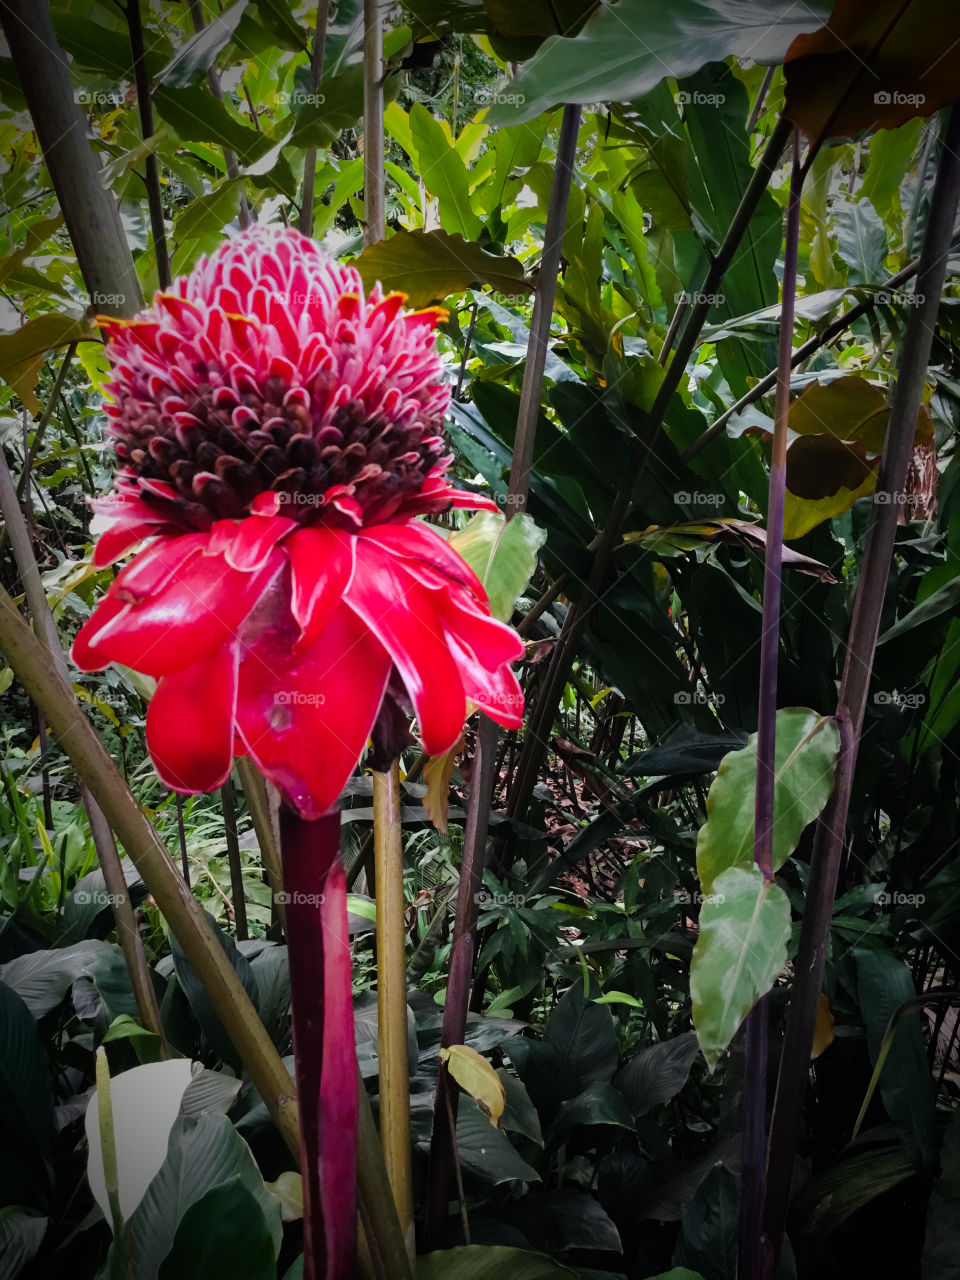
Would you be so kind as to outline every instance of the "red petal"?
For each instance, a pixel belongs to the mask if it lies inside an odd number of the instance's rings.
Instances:
[[[252,515],[237,523],[235,534],[226,547],[225,558],[230,567],[246,572],[260,568],[268,558],[272,549],[282,537],[296,526],[296,520],[278,514],[268,516]]]
[[[456,663],[448,648],[437,611],[437,594],[422,587],[399,562],[372,541],[358,539],[356,572],[344,598],[387,649],[402,678],[416,710],[425,749],[432,755],[442,755],[459,737],[466,714],[465,698]]]
[[[511,669],[504,665],[491,672],[479,664],[467,648],[459,643],[455,635],[448,633],[448,642],[458,659],[460,672],[467,698],[472,701],[492,719],[507,729],[519,729],[522,725],[524,699],[522,689]]]
[[[252,574],[243,573],[228,567],[222,557],[195,552],[184,561],[157,595],[112,614],[88,641],[108,661],[121,663],[149,675],[159,677],[195,664],[235,638],[239,628],[283,565],[282,552],[275,551],[262,569]]]
[[[146,720],[147,745],[158,773],[165,784],[174,790],[187,793],[211,791],[224,783],[230,772],[234,732],[233,727],[237,685],[237,645],[225,645],[198,663],[161,679],[149,705]]]
[[[289,635],[278,631],[268,632],[241,657],[236,723],[250,754],[266,776],[278,785],[305,818],[317,818],[335,804],[363,751],[381,703],[390,669],[389,656],[374,636],[348,609],[340,608],[316,642],[302,653],[292,655]]]
[[[465,593],[456,591],[445,594],[441,599],[440,608],[445,624],[473,653],[482,666],[491,671],[504,664],[518,660],[524,653],[523,641],[512,628],[493,618],[484,610],[477,608]]]
[[[468,589],[481,601],[487,601],[486,591],[479,579],[463,558],[451,548],[443,536],[430,526],[419,521],[409,520],[404,522],[393,522],[367,528],[359,536],[374,542],[393,554],[404,558],[421,560],[448,578]]]
[[[316,526],[304,528],[290,537],[285,544],[292,571],[292,613],[301,628],[302,635],[297,647],[303,647],[313,642],[325,628],[340,603],[354,573],[355,561],[355,537],[338,530]]]
[[[207,544],[207,535],[199,533],[180,537],[159,539],[139,553],[132,562],[124,568],[110,588],[110,595],[127,604],[138,603],[161,590],[184,562]]]
[[[124,603],[113,596],[107,595],[96,608],[94,612],[81,628],[74,641],[71,651],[71,658],[75,666],[82,671],[99,671],[109,664],[111,657],[97,648],[95,641],[103,627],[127,607]]]

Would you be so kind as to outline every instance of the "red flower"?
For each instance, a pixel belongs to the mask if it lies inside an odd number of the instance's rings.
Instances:
[[[257,227],[231,239],[133,321],[103,320],[112,367],[107,414],[119,464],[114,495],[94,505],[114,521],[96,544],[94,563],[106,565],[146,539],[151,540],[121,572],[73,644],[73,660],[84,671],[119,662],[159,680],[147,717],[147,742],[157,770],[168,787],[185,792],[211,790],[226,781],[233,755],[249,754],[305,817],[315,817],[333,805],[372,734],[378,768],[403,745],[412,708],[427,752],[440,755],[455,743],[473,703],[507,728],[521,724],[522,694],[509,666],[523,651],[515,632],[492,618],[481,582],[436,530],[413,517],[455,507],[494,507],[488,500],[449,487],[442,421],[449,397],[432,333],[442,310],[403,311],[404,294],[383,295],[378,284],[366,299],[356,270],[329,261],[313,242],[294,231]]]

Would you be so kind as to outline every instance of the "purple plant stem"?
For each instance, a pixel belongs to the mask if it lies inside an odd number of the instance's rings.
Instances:
[[[770,473],[763,599],[759,694],[754,845],[754,860],[768,883],[773,880],[773,833],[774,819],[776,724],[783,537],[786,482],[787,425],[790,403],[790,377],[793,342],[802,186],[798,132],[794,131],[792,172],[787,215],[778,357],[775,424]],[[761,1240],[761,1199],[766,1141],[768,1010],[763,996],[751,1011],[746,1023],[738,1274],[745,1280],[757,1280],[766,1275]]]
[[[292,996],[293,1036],[301,1129],[301,1161],[304,1207],[304,1280],[348,1280],[355,1275],[356,1233],[356,1174],[358,1092],[345,877],[340,857],[340,816],[337,810],[311,822],[284,807],[281,813],[281,836]]]
[[[960,195],[960,107],[952,107],[946,128],[916,284],[917,305],[912,312],[903,343],[877,486],[892,501],[874,504],[858,581],[837,708],[841,744],[834,789],[816,828],[797,960],[771,1123],[763,1207],[764,1246],[773,1267],[782,1242],[799,1137],[810,1056],[857,754],[897,525],[897,495],[902,492],[912,449]]]

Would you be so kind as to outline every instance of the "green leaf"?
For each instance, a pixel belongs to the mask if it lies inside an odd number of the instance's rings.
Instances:
[[[32,414],[40,413],[40,405],[35,393],[40,371],[47,351],[92,336],[87,319],[55,314],[46,314],[32,319],[11,333],[0,334],[0,377],[11,386]]]
[[[174,1245],[180,1224],[191,1207],[199,1202],[211,1191],[237,1179],[259,1209],[270,1233],[275,1259],[282,1232],[278,1203],[267,1190],[248,1146],[226,1116],[207,1113],[196,1119],[179,1118],[171,1129],[167,1156],[129,1221],[127,1227],[137,1280],[152,1280]],[[242,1267],[231,1272],[234,1276],[247,1273]],[[118,1127],[118,1138],[122,1139],[122,1130]]]
[[[0,968],[0,976],[7,985],[18,994],[35,1018],[40,1018],[61,1003],[73,983],[84,976],[95,980],[98,974],[121,950],[116,944],[91,939],[58,949],[29,952],[16,958]]]
[[[892,1038],[880,1078],[880,1090],[885,1109],[900,1131],[905,1151],[912,1161],[929,1173],[936,1167],[937,1142],[933,1088],[925,1041],[918,1016],[900,1016]],[[857,996],[861,1014],[866,1025],[868,1046],[872,1063],[876,1063],[891,1020],[905,1003],[916,999],[917,993],[910,971],[903,960],[887,949],[878,947],[857,947],[853,952],[857,969]]]
[[[714,879],[711,896],[705,899],[700,914],[700,933],[691,959],[690,982],[693,1020],[700,1046],[712,1070],[751,1007],[771,988],[786,962],[791,926],[790,902],[778,884],[766,882],[760,869],[731,866]]]
[[[876,285],[885,279],[884,262],[887,252],[887,230],[868,197],[861,195],[860,200],[841,202],[834,212],[834,222],[838,240],[839,253],[848,269],[847,284]]]
[[[462,1167],[489,1185],[498,1185],[507,1181],[540,1182],[540,1175],[520,1155],[503,1130],[491,1126],[489,1119],[470,1099],[460,1094],[457,1116],[457,1144]]]
[[[463,160],[449,141],[441,125],[421,103],[415,103],[410,110],[409,122],[419,173],[428,191],[438,199],[441,225],[444,231],[453,234],[462,234],[467,240],[474,240],[479,236],[482,224],[472,209],[469,188],[469,175]]]
[[[159,86],[154,93],[153,100],[159,115],[170,124],[183,141],[207,142],[234,149],[241,164],[250,164],[271,147],[275,140],[238,120],[230,114],[224,104],[213,97],[205,86],[195,85],[174,90],[167,86]]]
[[[101,20],[93,20],[90,16],[68,11],[75,6],[65,5],[51,8],[51,16],[57,40],[64,50],[70,54],[79,68],[108,76],[115,82],[126,81],[133,82],[135,78],[129,35],[126,29],[110,28]],[[169,41],[151,30],[145,32],[145,62],[148,75],[151,79],[158,75],[173,53]]]
[[[834,720],[803,708],[790,708],[777,711],[774,798],[773,867],[776,871],[795,850],[804,829],[820,813],[831,793],[840,739]],[[757,737],[754,733],[743,748],[724,756],[707,796],[707,821],[701,828],[697,842],[697,867],[704,895],[716,892],[716,877],[731,867],[751,868],[754,861],[754,815],[756,791]]]
[[[743,0],[734,7],[724,0],[677,0],[672,4],[652,7],[647,0],[620,0],[616,6],[601,6],[575,39],[551,36],[509,86],[509,95],[520,98],[518,104],[500,104],[491,111],[487,122],[494,126],[529,120],[559,103],[626,101],[644,96],[666,76],[687,76],[705,64],[738,55],[758,61],[779,61],[796,35],[811,29],[814,8],[826,14],[831,6],[821,1],[800,13],[789,0]]]
[[[576,1273],[562,1266],[545,1255],[522,1249],[499,1246],[471,1245],[426,1254],[417,1258],[417,1280],[501,1280],[508,1274],[511,1280],[558,1280],[562,1277],[575,1277]]]
[[[626,1099],[634,1116],[639,1117],[671,1100],[685,1086],[698,1046],[695,1033],[688,1032],[668,1040],[646,1046],[621,1069],[614,1082]]]
[[[222,1059],[237,1070],[240,1066],[240,1061],[235,1048],[226,1031],[203,984],[194,972],[175,936],[170,936],[176,976],[199,1023],[211,1046]],[[253,1002],[259,1008],[259,993],[255,976],[246,958],[238,951],[235,940],[228,934],[208,915],[209,922],[220,944]]]
[[[39,1251],[49,1223],[49,1218],[30,1208],[9,1204],[0,1210],[0,1280],[15,1280]]]
[[[610,1081],[617,1066],[619,1051],[612,1018],[608,1009],[584,1000],[583,982],[573,985],[565,994],[551,1014],[544,1029],[544,1041],[558,1052],[561,1075],[570,1074],[572,1088],[566,1097],[574,1096],[594,1081]]]
[[[960,1275],[960,1113],[955,1111],[945,1134],[940,1153],[941,1173],[932,1186],[927,1215],[921,1267],[922,1280],[957,1280]]]
[[[0,985],[0,1122],[31,1145],[48,1152],[53,1134],[53,1110],[48,1063],[34,1018],[21,998],[4,980]]]
[[[459,235],[450,235],[441,230],[428,231],[402,231],[364,250],[354,262],[368,291],[378,279],[387,291],[398,290],[407,294],[411,306],[418,307],[441,301],[474,285],[488,285],[504,293],[530,292],[532,287],[525,279],[522,265],[516,258],[495,256]]]
[[[192,201],[175,220],[173,230],[173,240],[177,248],[173,262],[174,272],[180,272],[189,268],[195,259],[207,247],[202,242],[209,237],[214,237],[211,248],[220,240],[223,227],[238,215],[242,193],[242,179],[226,179],[210,193]]]
[[[634,1131],[634,1118],[621,1093],[612,1084],[596,1080],[575,1097],[562,1103],[551,1128],[551,1137],[558,1140],[576,1126],[611,1125]]]
[[[526,512],[517,513],[509,522],[499,513],[482,511],[475,514],[462,529],[452,534],[449,543],[472,568],[488,593],[492,615],[502,621],[509,621],[516,601],[526,588],[536,569],[539,550],[545,542],[547,535]]]
[[[912,630],[934,620],[955,609],[960,602],[960,578],[955,578],[933,592],[890,627],[880,636],[877,643],[881,645],[901,637]]]
[[[722,1164],[715,1164],[701,1183],[683,1215],[680,1235],[674,1250],[672,1261],[680,1266],[682,1276],[684,1267],[709,1280],[728,1280],[736,1275],[739,1203],[739,1187],[734,1174]]]
[[[230,41],[246,7],[247,0],[235,0],[234,4],[193,35],[178,51],[170,63],[159,75],[157,83],[166,85],[171,88],[183,88],[200,81],[214,64],[219,53]]]
[[[855,1154],[816,1174],[803,1184],[792,1200],[791,1213],[800,1231],[814,1229],[822,1238],[827,1236],[859,1209],[901,1182],[916,1175],[916,1166],[899,1142],[892,1146],[874,1147],[868,1151]]]
[[[205,1280],[234,1280],[240,1276],[250,1280],[275,1280],[277,1249],[261,1205],[238,1175],[223,1184],[213,1187],[187,1209],[180,1221],[171,1247],[157,1273],[157,1280],[181,1280],[185,1276],[203,1276]]]

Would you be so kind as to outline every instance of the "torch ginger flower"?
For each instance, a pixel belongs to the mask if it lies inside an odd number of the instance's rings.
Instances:
[[[522,694],[508,665],[523,653],[517,634],[491,617],[483,585],[439,533],[417,518],[456,506],[496,508],[490,501],[450,487],[442,421],[449,400],[433,332],[442,310],[406,311],[402,294],[365,293],[357,270],[330,261],[314,243],[294,230],[255,227],[231,239],[132,321],[102,319],[112,371],[107,384],[109,433],[120,464],[113,495],[94,504],[112,523],[96,544],[94,562],[103,567],[149,538],[147,546],[122,570],[76,639],[72,660],[85,671],[118,662],[159,680],[147,714],[147,745],[162,780],[178,792],[210,791],[228,779],[233,755],[248,754],[305,818],[315,818],[333,806],[372,735],[375,767],[383,768],[407,741],[407,717],[412,707],[427,753],[441,755],[457,741],[472,703],[509,729],[521,724]]]

